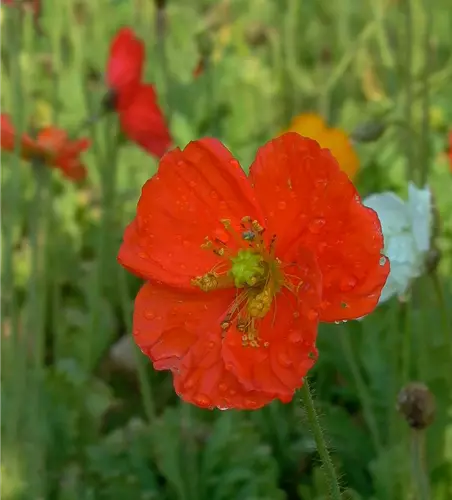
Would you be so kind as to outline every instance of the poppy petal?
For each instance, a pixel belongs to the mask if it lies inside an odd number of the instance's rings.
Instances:
[[[209,294],[208,301],[204,294],[189,294],[163,285],[147,282],[140,290],[135,301],[133,324],[133,333],[135,341],[144,353],[152,360],[155,370],[178,370],[181,360],[193,344],[197,341],[200,334],[205,334],[204,325],[217,326],[216,335],[221,338],[220,328],[221,318],[234,298],[234,291],[225,290]]]
[[[140,39],[136,37],[132,29],[125,27],[119,30],[112,42],[107,67],[107,83],[110,88],[118,92],[129,86],[138,84],[142,76],[145,53],[144,43]]]
[[[129,92],[119,93],[117,97],[117,109],[123,133],[132,141],[136,143],[147,152],[159,158],[165,153],[172,144],[172,140],[162,112],[158,105],[156,95],[153,86],[149,84],[143,84],[134,88],[133,92]]]
[[[144,185],[138,205],[136,217],[125,233],[118,259],[122,265],[140,276],[193,291],[192,279],[209,271],[220,260],[214,253],[201,248],[207,237],[211,239],[219,238],[226,242],[229,236],[220,220],[227,219],[239,223],[243,216],[250,216],[258,220],[263,218],[255,200],[254,194],[245,174],[238,163],[221,143],[213,138],[191,142],[183,151],[178,148],[166,154],[161,160],[157,174]]]
[[[229,330],[223,343],[223,359],[232,372],[246,389],[262,391],[275,394],[279,397],[291,399],[295,390],[302,385],[302,379],[315,362],[317,352],[315,347],[321,301],[322,286],[320,272],[312,253],[300,247],[294,261],[284,268],[286,276],[290,276],[297,291],[284,289],[274,297],[272,308],[262,320],[258,327],[260,347],[243,347],[242,335],[233,328]]]
[[[389,263],[381,254],[384,245],[380,222],[375,212],[363,206],[356,189],[328,150],[321,149],[317,142],[294,133],[287,133],[271,141],[259,150],[255,161],[250,170],[250,179],[254,186],[259,201],[265,212],[269,232],[278,234],[278,244],[281,254],[290,253],[291,247],[298,241],[315,254],[322,275],[323,287],[323,307],[320,320],[328,322],[358,318],[370,312],[375,308],[389,272]]]
[[[183,359],[178,372],[173,372],[173,378],[175,391],[184,401],[198,406],[202,408],[209,408],[251,410],[260,408],[278,397],[274,394],[245,389],[233,373],[227,370],[222,359],[222,347],[221,338],[216,334],[212,335],[200,338]]]

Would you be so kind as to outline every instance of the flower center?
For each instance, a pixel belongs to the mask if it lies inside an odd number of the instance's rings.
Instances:
[[[257,221],[245,216],[241,222],[241,232],[237,231],[233,228],[230,219],[221,221],[228,234],[233,238],[234,248],[230,248],[220,239],[216,238],[212,241],[207,238],[202,248],[212,251],[221,258],[218,264],[209,272],[192,280],[192,285],[197,287],[206,292],[220,289],[236,287],[237,291],[236,297],[222,319],[220,325],[224,334],[234,325],[236,330],[242,334],[242,344],[246,346],[257,347],[261,345],[258,333],[258,323],[271,309],[274,297],[284,286],[291,289],[291,285],[286,281],[281,268],[281,261],[274,255],[274,248],[275,236],[267,246],[263,237],[264,229]],[[265,348],[269,343],[263,343]]]

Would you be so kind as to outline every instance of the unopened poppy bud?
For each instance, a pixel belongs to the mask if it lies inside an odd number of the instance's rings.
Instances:
[[[386,126],[383,122],[375,121],[371,121],[358,125],[351,135],[353,141],[365,143],[374,142],[380,138],[386,130]]]
[[[401,389],[397,398],[397,409],[405,418],[408,423],[413,429],[420,430],[424,429],[430,425],[433,421],[435,416],[436,407],[434,395],[430,391],[426,385],[420,382],[411,382]]]

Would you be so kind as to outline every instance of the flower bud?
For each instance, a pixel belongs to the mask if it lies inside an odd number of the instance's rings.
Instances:
[[[410,427],[416,430],[422,430],[429,426],[433,421],[435,416],[436,406],[434,395],[430,391],[426,385],[420,382],[411,382],[403,387],[399,393],[397,399],[397,410],[404,416]]]

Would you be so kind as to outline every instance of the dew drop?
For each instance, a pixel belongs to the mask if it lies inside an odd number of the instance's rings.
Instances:
[[[285,352],[279,352],[277,356],[277,360],[280,365],[284,367],[288,367],[291,366],[292,362]]]
[[[316,310],[312,309],[310,310],[309,310],[307,314],[308,320],[313,321],[317,320],[319,316],[318,312]]]
[[[279,201],[277,205],[279,210],[285,210],[287,206],[287,203],[284,201]]]
[[[379,261],[380,266],[384,266],[386,263],[387,262],[387,258],[385,256],[381,256],[380,260]]]
[[[139,252],[138,255],[141,259],[147,259],[148,257],[147,253],[143,252]]]
[[[226,391],[228,387],[227,384],[223,383],[220,383],[219,386],[218,385],[220,391],[224,392]]]
[[[183,160],[179,160],[178,162],[177,160],[177,166],[182,167],[184,167],[185,163]]]
[[[254,400],[250,399],[245,399],[244,404],[244,406],[250,409],[252,409],[256,408],[257,404],[258,403]]]
[[[203,408],[211,406],[211,401],[206,395],[202,394],[197,394],[193,399],[194,403],[198,406],[203,407]]]
[[[184,388],[186,389],[190,389],[195,386],[196,381],[195,377],[190,377],[185,381],[184,386]]]
[[[155,315],[153,311],[145,311],[144,316],[147,320],[151,320],[154,319]]]
[[[212,350],[215,346],[216,345],[215,342],[211,341],[208,344],[208,349]]]
[[[212,199],[218,199],[218,193],[215,191],[211,191],[211,194],[210,195]]]
[[[182,244],[185,248],[186,247],[190,246],[190,242],[187,240],[183,240]]]
[[[340,282],[339,287],[341,291],[346,292],[350,291],[354,289],[357,283],[357,279],[354,277],[344,277]]]
[[[235,159],[231,159],[229,162],[231,166],[231,167],[236,168],[241,168],[240,163]]]
[[[233,364],[229,363],[225,364],[225,367],[226,371],[232,371],[233,367]]]
[[[230,389],[229,391],[229,395],[231,396],[235,396],[236,395],[236,391],[234,389]]]
[[[219,208],[222,210],[226,210],[228,206],[226,202],[225,201],[221,201],[219,204]]]
[[[297,343],[301,341],[302,340],[302,336],[301,332],[297,331],[294,331],[290,333],[288,337],[289,341],[293,343]]]
[[[191,188],[195,188],[197,184],[194,180],[190,180],[189,183],[189,185]]]
[[[316,234],[320,233],[321,230],[325,224],[325,219],[319,218],[317,218],[310,222],[308,227],[310,232],[314,234]]]

